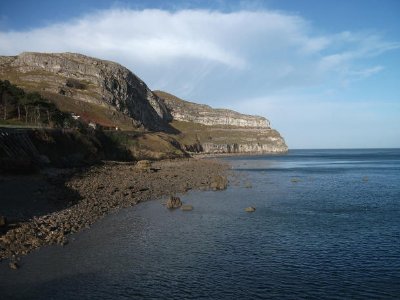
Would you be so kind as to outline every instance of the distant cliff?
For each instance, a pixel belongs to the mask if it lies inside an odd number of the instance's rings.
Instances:
[[[195,103],[183,100],[166,92],[158,91],[153,92],[163,101],[173,117],[172,125],[181,132],[178,139],[189,152],[206,153],[279,153],[286,152],[288,148],[284,140],[276,130],[270,128],[270,123],[265,117],[246,115],[230,110],[224,109],[215,109],[208,106]]]
[[[140,149],[140,154],[133,156],[141,157],[150,153],[157,153],[156,157],[163,157],[161,145],[165,148],[175,147],[177,150],[169,149],[169,153],[181,155],[182,151],[198,153],[278,153],[288,151],[285,142],[278,132],[270,127],[270,123],[265,117],[245,115],[228,109],[215,109],[208,106],[185,101],[165,92],[158,91],[152,92],[142,80],[126,68],[116,63],[73,53],[38,53],[26,52],[16,56],[0,56],[0,79],[7,80],[29,91],[37,92],[55,104],[60,110],[80,117],[85,122],[98,124],[106,128],[116,128],[131,132],[140,131],[163,132],[164,135],[143,136],[141,140],[135,140],[131,144]]]
[[[232,110],[222,109],[214,109],[207,105],[204,105],[182,100],[175,96],[162,91],[154,91],[154,93],[162,99],[172,115],[174,120],[192,122],[207,125],[226,125],[231,126],[246,127],[269,128],[270,124],[268,120],[264,117],[241,114]]]

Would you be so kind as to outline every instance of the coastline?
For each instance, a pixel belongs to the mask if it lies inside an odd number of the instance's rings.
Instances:
[[[219,158],[240,157],[249,157],[266,156],[264,155],[271,156],[276,156],[287,155],[289,152],[289,148],[287,151],[283,151],[267,152],[268,151],[260,152],[234,152],[230,153],[226,152],[216,153],[190,153],[191,156],[195,158],[202,159],[213,158],[217,159]]]
[[[37,186],[38,175],[24,176],[25,182],[31,182],[31,189],[35,190],[33,194],[37,194],[46,199],[53,199],[54,211],[50,213],[34,216],[9,228],[7,232],[0,236],[0,261],[8,259],[11,266],[17,267],[18,257],[43,246],[55,244],[66,245],[70,234],[89,227],[95,222],[113,211],[126,207],[133,206],[141,202],[149,200],[185,192],[192,189],[221,189],[225,187],[216,187],[215,182],[222,177],[226,186],[226,178],[229,167],[226,163],[213,159],[188,158],[188,159],[165,160],[153,162],[150,167],[142,168],[132,163],[105,162],[104,164],[90,167],[85,169],[55,169],[45,170],[38,176],[42,178],[41,183]],[[29,198],[23,200],[29,208],[35,207],[38,200]],[[0,181],[0,189],[6,189],[7,176],[1,176]],[[8,185],[19,180],[19,176],[14,176],[9,180]],[[29,184],[25,189],[29,189]]]

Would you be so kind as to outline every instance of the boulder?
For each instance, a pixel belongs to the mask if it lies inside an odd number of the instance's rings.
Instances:
[[[177,208],[181,207],[182,205],[182,203],[179,197],[171,196],[170,196],[166,203],[166,207],[170,209]]]
[[[151,167],[151,162],[148,160],[141,160],[139,161],[138,161],[135,167],[137,167],[135,168],[141,171],[149,171]]]
[[[182,211],[192,211],[193,210],[193,206],[191,205],[182,205],[181,208]]]
[[[224,190],[227,188],[228,182],[227,178],[223,176],[219,175],[216,175],[213,179],[210,185],[210,188],[213,190]]]
[[[10,262],[9,265],[10,268],[14,270],[16,270],[20,267],[19,266],[16,262]]]
[[[255,207],[249,206],[250,207],[246,207],[245,210],[247,212],[253,212],[257,209]]]

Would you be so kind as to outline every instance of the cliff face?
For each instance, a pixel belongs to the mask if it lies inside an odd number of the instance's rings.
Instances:
[[[162,99],[172,115],[174,120],[181,121],[192,122],[211,126],[218,125],[222,125],[242,127],[269,128],[271,123],[264,117],[241,114],[232,110],[222,109],[214,109],[207,105],[204,105],[182,100],[168,93],[161,91],[153,91],[157,96]]]
[[[30,53],[26,52],[14,57],[0,57],[0,73],[4,79],[8,79],[12,82],[34,90],[56,94],[98,105],[112,107],[130,117],[135,121],[137,126],[141,125],[150,129],[163,129],[172,118],[164,104],[147,86],[143,81],[123,66],[113,62],[88,57],[80,54],[66,53],[49,54],[45,53]]]
[[[288,148],[284,140],[276,130],[270,128],[270,122],[266,119],[262,117],[241,114],[234,111],[223,109],[214,109],[209,106],[186,101],[167,93],[160,91],[153,92],[163,101],[173,117],[174,122],[171,124],[180,131],[179,140],[189,152],[208,153],[278,153],[287,152]]]

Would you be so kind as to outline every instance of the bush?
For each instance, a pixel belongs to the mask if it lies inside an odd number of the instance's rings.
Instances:
[[[86,85],[82,83],[78,80],[70,78],[68,80],[67,78],[66,85],[68,87],[78,89],[85,89],[86,87]]]

